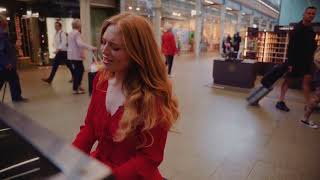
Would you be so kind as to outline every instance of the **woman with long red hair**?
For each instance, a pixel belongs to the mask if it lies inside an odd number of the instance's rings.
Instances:
[[[140,179],[153,180],[163,179],[158,168],[163,159],[165,146],[168,132],[179,116],[177,100],[173,94],[172,89],[161,54],[151,27],[149,23],[145,18],[135,15],[127,13],[123,13],[112,17],[103,23],[101,36],[104,68],[98,73],[94,81],[94,87],[91,101],[84,124],[73,143],[79,149],[101,161],[112,168],[114,175],[117,179],[136,180]],[[97,141],[99,142],[95,151],[91,152],[92,146]]]

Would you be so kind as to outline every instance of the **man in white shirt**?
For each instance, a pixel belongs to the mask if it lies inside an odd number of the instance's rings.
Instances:
[[[56,56],[55,57],[52,65],[52,69],[49,78],[43,79],[41,80],[47,83],[51,84],[52,81],[54,77],[59,66],[60,65],[64,63],[65,63],[71,73],[72,78],[73,76],[73,69],[70,61],[67,60],[67,37],[66,33],[62,31],[62,26],[61,22],[57,21],[55,23],[55,28],[56,32],[54,38],[54,46],[56,50],[55,52]]]

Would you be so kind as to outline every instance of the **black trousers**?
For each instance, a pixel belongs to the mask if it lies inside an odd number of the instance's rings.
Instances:
[[[172,70],[174,56],[168,55],[164,56],[166,57],[166,64],[168,67],[168,73],[170,76],[171,72],[171,68]]]
[[[13,70],[0,70],[0,90],[1,90],[5,82],[8,82],[10,87],[11,97],[13,101],[14,101],[18,100],[22,98],[21,93],[21,89],[19,77],[17,73],[16,69],[11,69]]]
[[[84,68],[83,61],[71,60],[73,67],[73,89],[74,91],[78,90],[81,84],[84,72]]]
[[[93,88],[93,81],[97,73],[98,72],[89,72],[88,75],[88,80],[89,94],[91,96]]]
[[[50,75],[48,79],[51,82],[53,80],[57,70],[59,66],[59,65],[64,64],[67,66],[70,71],[72,76],[73,76],[73,68],[71,63],[68,59],[67,61],[67,52],[65,51],[59,51],[56,55],[54,60],[53,62],[52,69]]]

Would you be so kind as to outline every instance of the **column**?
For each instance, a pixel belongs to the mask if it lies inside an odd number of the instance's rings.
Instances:
[[[253,13],[250,17],[250,22],[249,27],[253,27],[254,21],[254,16]]]
[[[80,17],[82,26],[81,29],[81,35],[83,40],[87,43],[92,44],[91,35],[91,21],[90,4],[90,0],[80,0]],[[91,62],[92,56],[92,52],[90,51],[88,51],[84,64],[85,69],[87,69],[89,66]]]
[[[222,6],[221,6],[220,25],[220,54],[223,54],[223,50],[222,46],[224,37],[224,29],[225,25],[226,11],[226,6],[224,5]]]
[[[161,26],[161,0],[154,0],[154,5],[153,9],[154,13],[153,20],[153,26],[156,38],[156,40],[159,46],[161,46],[161,28],[160,30]]]
[[[124,0],[120,0],[120,11],[121,13],[126,11],[126,9],[125,5],[126,1]]]
[[[271,21],[269,19],[266,24],[267,24],[267,29],[266,27],[267,31],[272,31],[273,30],[271,26]]]
[[[259,31],[263,31],[264,29],[262,25],[264,20],[261,16],[259,19],[259,23],[258,27]]]
[[[275,23],[273,22],[271,22],[271,31],[274,31],[275,25]]]
[[[242,22],[242,14],[240,10],[238,13],[237,23],[236,30],[238,32],[240,32],[240,30]]]
[[[198,56],[200,55],[200,50],[201,52],[200,45],[202,36],[203,20],[202,11],[201,13],[202,7],[201,0],[196,0],[196,21],[195,38],[195,55]]]

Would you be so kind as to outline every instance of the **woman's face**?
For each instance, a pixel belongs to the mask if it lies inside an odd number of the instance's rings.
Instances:
[[[127,72],[130,58],[128,54],[124,48],[122,35],[117,25],[110,25],[106,30],[103,35],[101,48],[103,55],[103,63],[104,63],[107,70],[116,73],[123,73]]]

